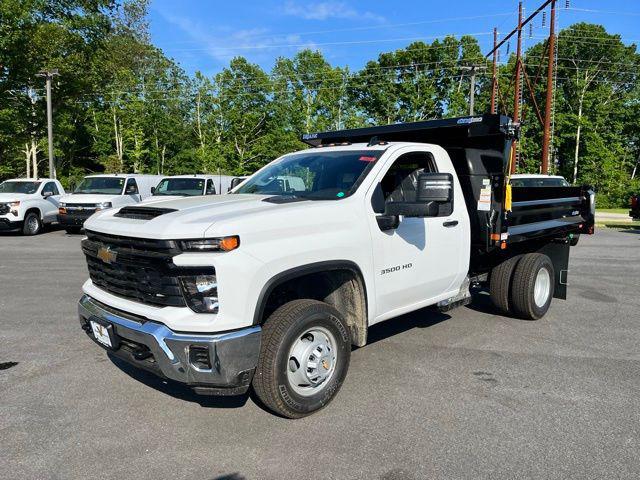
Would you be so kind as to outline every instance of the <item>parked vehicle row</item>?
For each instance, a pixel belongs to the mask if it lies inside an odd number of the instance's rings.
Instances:
[[[87,220],[82,248],[90,271],[78,308],[81,327],[94,342],[134,366],[190,386],[197,393],[209,395],[237,395],[252,388],[263,403],[279,415],[297,419],[325,407],[338,392],[347,373],[352,345],[365,346],[370,325],[434,304],[444,311],[471,302],[471,285],[486,286],[499,312],[534,321],[545,315],[553,298],[566,298],[571,235],[594,233],[595,194],[587,187],[558,186],[534,188],[509,182],[510,151],[520,127],[505,116],[486,115],[304,135],[303,140],[312,148],[282,156],[237,185],[225,197],[199,196],[97,212]]]
[[[36,179],[11,179],[0,183],[0,231],[21,231],[26,235],[34,235],[40,232],[43,226],[57,221],[69,233],[76,233],[80,231],[85,221],[97,211],[141,203],[152,203],[189,196],[213,195],[225,193],[231,189],[233,181],[237,184],[246,177],[236,177],[221,175],[182,175],[166,177],[157,175],[113,174],[87,175],[72,193],[67,193],[58,180],[44,178]]]

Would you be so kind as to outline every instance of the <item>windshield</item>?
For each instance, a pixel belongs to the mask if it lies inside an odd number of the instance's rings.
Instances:
[[[517,187],[563,187],[570,186],[568,182],[563,178],[551,177],[547,178],[541,177],[537,177],[533,178],[512,178],[511,181],[512,186]]]
[[[124,178],[105,177],[85,177],[83,180],[75,190],[73,194],[106,194],[117,195],[121,194],[124,186],[125,180]]]
[[[205,180],[200,178],[164,178],[157,186],[153,195],[156,196],[176,195],[183,196],[196,196],[203,195]]]
[[[36,192],[41,182],[17,181],[6,181],[0,184],[0,193],[11,193],[32,194]]]
[[[263,170],[250,178],[233,193],[242,194],[287,195],[297,197],[319,199],[333,199],[342,198],[351,194],[357,188],[359,181],[384,151],[364,151],[324,152],[319,149],[313,149],[306,153],[286,156],[268,166]]]

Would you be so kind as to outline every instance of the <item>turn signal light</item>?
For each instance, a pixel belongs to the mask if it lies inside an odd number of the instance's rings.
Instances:
[[[66,208],[64,208],[60,207],[58,211],[59,214],[62,215],[66,215],[67,213],[67,212]]]
[[[235,249],[238,248],[239,244],[239,237],[237,236],[228,236],[230,237],[225,237],[220,240],[220,248],[225,251],[230,251]]]

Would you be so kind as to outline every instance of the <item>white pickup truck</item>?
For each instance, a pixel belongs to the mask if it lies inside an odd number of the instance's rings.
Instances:
[[[135,204],[151,196],[153,189],[163,176],[156,175],[124,174],[96,174],[86,176],[73,192],[61,198],[57,218],[59,223],[64,226],[67,233],[78,233],[86,220],[97,211],[118,207]]]
[[[46,178],[37,179],[11,179],[0,183],[0,230],[9,231],[21,231],[25,235],[35,235],[42,230],[43,225],[55,222],[58,211],[58,204],[61,197],[66,192],[58,180]]]
[[[346,377],[352,345],[365,346],[369,326],[430,305],[448,309],[470,302],[470,285],[487,285],[499,310],[532,320],[544,316],[553,297],[565,298],[570,232],[593,233],[593,194],[585,188],[513,189],[508,185],[509,153],[518,128],[504,116],[471,117],[308,135],[302,138],[314,148],[283,156],[262,169],[224,196],[182,198],[130,213],[126,207],[97,213],[87,221],[84,248],[90,276],[79,304],[80,324],[93,341],[131,364],[188,385],[201,394],[228,395],[245,393],[250,385],[268,408],[288,418],[303,417],[323,407],[333,398]],[[282,183],[284,177],[301,181]]]
[[[140,205],[146,205],[160,201],[173,200],[185,197],[222,194],[227,193],[234,177],[223,175],[211,175],[195,174],[193,175],[177,175],[162,178],[158,184],[151,191],[152,195],[141,202]]]

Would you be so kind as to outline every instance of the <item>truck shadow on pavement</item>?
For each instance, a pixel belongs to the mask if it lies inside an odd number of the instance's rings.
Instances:
[[[470,309],[477,312],[497,316],[501,316],[501,314],[498,310],[493,303],[491,299],[488,291],[483,289],[472,289],[472,300],[470,304],[466,305],[466,308]]]
[[[384,321],[370,327],[369,326],[367,338],[367,345],[363,348],[380,341],[415,328],[428,328],[452,317],[448,314],[440,312],[434,307],[427,307],[386,321]]]
[[[153,374],[132,366],[127,363],[108,353],[108,357],[115,366],[133,379],[161,392],[178,399],[196,403],[203,407],[224,409],[229,408],[239,408],[245,405],[250,395],[247,394],[236,396],[213,396],[199,395],[195,393],[188,387],[176,382],[166,379],[161,378]]]

